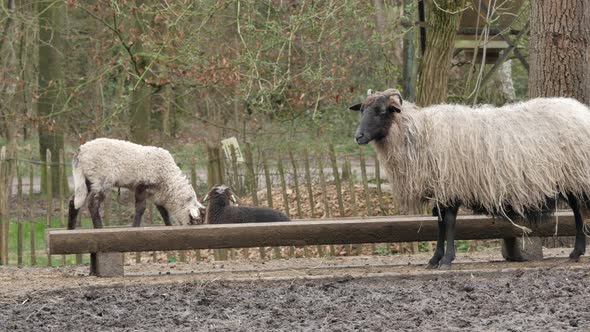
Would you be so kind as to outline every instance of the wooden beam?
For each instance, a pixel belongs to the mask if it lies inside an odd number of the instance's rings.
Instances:
[[[351,218],[294,221],[286,223],[266,223],[157,227],[88,229],[70,230],[46,230],[46,246],[49,254],[67,254],[109,252],[131,252],[231,248],[270,246],[296,246],[330,244],[379,243],[429,241],[437,240],[437,218],[428,216],[397,216],[393,217]],[[521,236],[522,232],[507,221],[481,215],[459,215],[456,226],[458,240],[512,238]],[[538,236],[554,236],[556,218],[559,223],[558,236],[575,236],[573,213],[557,211],[556,216],[539,227],[535,229]]]

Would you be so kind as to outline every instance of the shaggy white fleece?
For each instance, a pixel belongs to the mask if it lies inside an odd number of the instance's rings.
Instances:
[[[77,210],[85,203],[87,196],[86,178],[91,184],[91,191],[96,192],[108,193],[113,187],[123,187],[133,190],[139,185],[145,185],[149,188],[148,192],[156,204],[165,207],[173,220],[182,225],[189,225],[189,212],[198,217],[198,209],[203,207],[198,201],[195,193],[188,180],[181,171],[168,151],[158,147],[140,145],[121,140],[103,138],[99,138],[83,144],[79,149],[73,160],[73,166],[75,193],[74,204]]]
[[[572,193],[580,197],[584,194],[590,194],[590,110],[578,101],[567,98],[539,98],[498,108],[486,105],[474,108],[460,105],[437,105],[419,109],[411,104],[405,104],[401,113],[394,114],[394,120],[387,137],[374,143],[379,159],[389,178],[394,197],[402,208],[417,212],[421,204],[433,201],[444,205],[457,200],[468,206],[482,206],[489,211],[500,210],[508,204],[520,215],[526,210],[534,211],[542,209],[548,197],[554,197],[559,193]]]

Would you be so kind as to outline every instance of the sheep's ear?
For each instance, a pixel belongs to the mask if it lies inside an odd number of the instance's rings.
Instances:
[[[359,111],[361,109],[362,103],[358,103],[360,104],[356,104],[349,107],[349,110],[355,111]]]
[[[400,94],[395,94],[389,97],[389,109],[390,107],[393,112],[401,112],[402,108],[402,104],[403,102]]]
[[[189,210],[190,214],[190,215],[193,219],[198,220],[202,219],[201,218],[200,212],[199,209],[194,208]]]

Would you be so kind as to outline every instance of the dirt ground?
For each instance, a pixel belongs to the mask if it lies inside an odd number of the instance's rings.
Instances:
[[[409,330],[440,331],[468,330],[505,331],[590,330],[590,307],[587,299],[590,294],[589,261],[586,257],[579,262],[570,262],[567,258],[568,249],[547,249],[542,262],[512,263],[502,261],[497,252],[472,253],[459,255],[452,271],[425,270],[423,265],[429,258],[425,254],[375,257],[345,257],[262,261],[206,262],[187,264],[143,264],[126,266],[126,278],[99,278],[87,276],[88,267],[48,268],[0,268],[0,331],[160,331],[165,328],[171,331],[373,331]]]

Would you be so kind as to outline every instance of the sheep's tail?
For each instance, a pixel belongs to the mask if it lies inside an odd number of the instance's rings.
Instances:
[[[74,194],[74,207],[77,209],[81,208],[85,202],[88,194],[88,189],[86,183],[86,179],[82,171],[79,166],[78,154],[76,153],[74,156],[72,163],[73,169]]]

